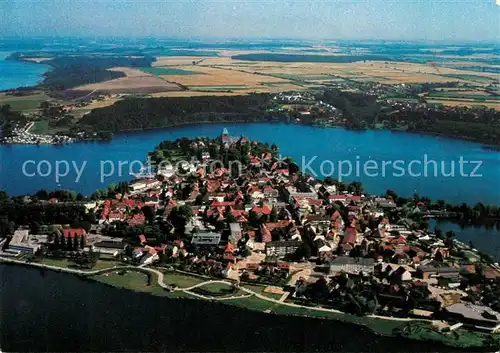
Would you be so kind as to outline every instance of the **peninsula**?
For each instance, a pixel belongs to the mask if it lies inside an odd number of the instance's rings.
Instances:
[[[366,195],[358,182],[346,184],[327,178],[321,181],[300,173],[296,164],[289,158],[281,158],[278,146],[265,144],[240,136],[231,136],[225,128],[217,139],[181,139],[161,142],[150,154],[152,172],[130,183],[121,183],[96,192],[89,198],[66,191],[47,192],[42,190],[35,195],[11,198],[0,192],[0,261],[6,263],[33,266],[70,273],[118,287],[174,298],[209,300],[274,314],[307,316],[332,319],[364,325],[378,334],[399,335],[414,339],[434,340],[468,350],[499,348],[500,306],[498,299],[500,268],[488,255],[456,240],[452,232],[429,231],[425,220],[431,216],[480,222],[499,219],[499,207],[482,205],[457,207],[416,195],[409,199],[400,198],[390,190],[383,196]]]

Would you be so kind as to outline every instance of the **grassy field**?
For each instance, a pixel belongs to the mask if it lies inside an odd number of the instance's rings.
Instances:
[[[427,103],[439,104],[446,106],[463,106],[471,108],[482,106],[493,109],[500,110],[500,102],[495,102],[489,101],[485,102],[473,100],[455,99],[437,98],[435,99],[429,98],[426,99]]]
[[[464,348],[471,347],[483,347],[489,340],[488,334],[479,332],[474,332],[463,329],[460,328],[449,333],[439,333],[436,328],[427,322],[420,322],[414,321],[404,325],[401,329],[402,336],[417,340],[434,341],[443,343],[447,345]]]
[[[225,301],[224,303],[253,310],[261,311],[265,311],[273,307],[275,304],[259,298],[253,296],[245,298],[237,299],[236,299]]]
[[[64,268],[77,268],[74,262],[70,260],[66,259],[44,258],[39,262],[42,264]],[[109,268],[121,265],[121,263],[117,261],[105,260],[99,259],[94,267],[90,269],[81,269],[87,271],[92,271]]]
[[[375,332],[383,334],[392,334],[393,330],[397,328],[401,328],[405,323],[404,322],[373,318],[361,317],[349,314],[343,313],[328,312],[305,308],[296,307],[292,307],[284,305],[280,305],[273,308],[273,312],[277,314],[292,315],[298,315],[311,317],[326,318],[360,325],[364,325],[374,330]]]
[[[193,289],[192,292],[207,296],[222,297],[226,297],[239,296],[245,294],[242,290],[233,290],[232,286],[228,284],[216,283],[209,283],[202,286]]]
[[[37,120],[39,121],[35,121],[31,129],[30,128],[30,133],[39,134],[47,134],[49,130],[49,122],[46,120]]]
[[[200,74],[200,72],[184,70],[184,69],[175,68],[169,67],[145,67],[140,69],[142,71],[146,73],[149,73],[157,76],[166,75],[187,75]]]
[[[206,281],[206,279],[196,277],[183,274],[170,271],[166,271],[164,274],[164,283],[170,285],[177,286],[180,288],[186,288]]]
[[[466,93],[459,91],[444,91],[442,92],[434,92],[430,93],[427,97],[432,98],[456,98],[460,99],[483,100],[487,100],[500,101],[500,96],[497,96],[485,94],[478,94],[475,92]]]
[[[35,110],[39,108],[41,102],[45,101],[50,98],[43,93],[36,93],[36,94],[24,96],[16,96],[1,94],[0,97],[0,105],[10,104],[12,110],[17,111]]]
[[[485,82],[492,81],[496,80],[491,77],[471,74],[442,74],[441,76],[463,80],[472,81],[478,81]]]
[[[90,277],[95,280],[116,287],[140,292],[144,292],[162,296],[168,296],[169,292],[165,290],[157,284],[156,277],[152,277],[151,283],[148,285],[148,275],[144,273],[136,271],[126,271],[124,274],[118,271]]]

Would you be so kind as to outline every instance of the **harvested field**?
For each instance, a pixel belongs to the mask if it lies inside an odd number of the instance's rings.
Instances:
[[[195,86],[204,86],[205,88],[211,86],[222,86],[248,88],[251,89],[258,86],[262,86],[263,82],[270,83],[290,83],[290,81],[278,78],[234,70],[226,69],[222,69],[204,66],[197,66],[196,69],[200,74],[188,75],[175,75],[161,76],[166,78],[170,81],[176,82],[188,87]]]
[[[402,62],[393,62],[371,61],[351,63],[298,63],[254,62],[250,65],[244,61],[238,61],[237,68],[249,72],[256,72],[273,75],[294,80],[303,80],[320,79],[323,75],[350,78],[361,81],[374,81],[391,84],[404,83],[443,82],[457,81],[466,83],[469,82],[475,85],[482,84],[495,80],[497,75],[493,73],[487,73],[471,71],[458,70],[450,68],[441,67],[437,68],[426,64],[417,64]],[[231,68],[233,64],[228,65],[222,65],[223,68]]]
[[[94,109],[106,107],[112,105],[118,101],[119,100],[121,100],[116,96],[114,97],[109,98],[102,100],[94,100],[89,104],[83,107],[76,107],[72,109],[71,113],[76,119],[80,119],[86,114],[92,110]]]
[[[248,93],[246,92],[239,91],[231,92],[213,92],[191,91],[172,91],[170,92],[164,92],[154,93],[150,95],[153,97],[183,97],[206,96],[227,96],[244,95]]]
[[[179,86],[164,79],[148,73],[145,73],[138,69],[117,67],[110,70],[123,72],[128,76],[99,83],[85,85],[74,88],[74,90],[94,91],[108,93],[151,93],[180,90]]]

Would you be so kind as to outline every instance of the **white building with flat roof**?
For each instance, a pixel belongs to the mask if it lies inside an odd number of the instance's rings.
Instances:
[[[29,253],[33,254],[37,252],[41,248],[42,244],[47,242],[47,235],[30,235],[28,230],[16,230],[12,238],[9,243],[8,249],[12,251],[19,251],[25,253]]]

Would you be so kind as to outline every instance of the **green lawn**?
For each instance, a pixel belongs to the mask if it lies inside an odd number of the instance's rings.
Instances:
[[[8,104],[11,106],[12,110],[16,111],[33,110],[39,108],[40,103],[47,100],[49,98],[45,94],[41,93],[39,94],[35,94],[24,96],[14,96],[8,95],[0,96],[0,105]]]
[[[75,263],[70,260],[66,259],[44,258],[39,262],[42,264],[64,268],[70,268],[77,269]],[[109,268],[120,265],[120,262],[108,260],[98,260],[93,268],[89,269],[81,269],[84,271],[92,271]]]
[[[486,77],[478,75],[464,74],[441,74],[440,76],[448,77],[453,78],[466,80],[485,81],[494,81],[494,79],[490,77]]]
[[[260,311],[265,311],[273,307],[275,304],[259,298],[253,296],[245,298],[224,301],[225,304],[237,306],[242,307],[248,309]]]
[[[63,268],[67,268],[74,265],[74,263],[65,259],[45,258],[43,258],[39,263],[46,265],[53,266],[55,266]]]
[[[140,70],[146,73],[148,73],[159,76],[164,75],[183,75],[204,74],[200,72],[190,71],[176,68],[166,67],[142,67],[144,68],[140,68]]]
[[[293,307],[284,305],[277,305],[272,311],[277,314],[292,315],[297,315],[322,318],[326,318],[344,322],[367,326],[378,333],[385,334],[391,334],[395,328],[400,328],[405,325],[405,322],[382,319],[363,317],[361,317],[345,313],[328,312],[306,308]]]
[[[449,333],[440,333],[430,324],[426,322],[413,322],[405,324],[402,328],[402,336],[417,340],[434,341],[442,342],[447,345],[464,348],[471,347],[481,347],[487,345],[491,338],[489,334],[480,332],[473,332],[460,328]]]
[[[228,297],[241,296],[247,294],[247,293],[241,290],[234,290],[230,284],[214,283],[209,283],[202,286],[193,289],[191,292],[199,294],[206,296],[220,297],[221,298]]]
[[[215,283],[209,283],[199,287],[206,291],[211,292],[215,294],[218,294],[224,291],[225,290],[231,289],[231,287],[229,284]]]
[[[37,134],[47,134],[49,129],[49,122],[46,120],[37,120],[39,121],[35,121],[34,124],[30,130],[30,133]]]
[[[157,284],[157,280],[155,276],[152,277],[151,284],[148,286],[148,275],[142,272],[126,270],[125,274],[120,274],[120,271],[112,272],[90,277],[95,280],[119,288],[142,292],[150,293],[155,295],[168,296],[169,292],[165,290]]]
[[[463,99],[482,100],[500,100],[500,96],[488,95],[480,95],[468,94],[464,94],[459,91],[444,91],[442,92],[434,92],[430,93],[427,97],[432,98],[459,98]]]
[[[206,279],[200,278],[170,271],[166,271],[165,273],[164,271],[164,283],[170,285],[178,286],[180,288],[186,288],[206,281]]]

